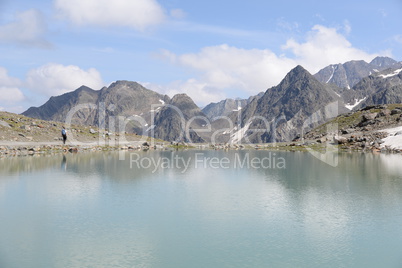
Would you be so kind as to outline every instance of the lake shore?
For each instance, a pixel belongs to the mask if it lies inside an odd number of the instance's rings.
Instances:
[[[86,143],[82,142],[72,144],[72,143],[61,144],[60,142],[8,142],[0,141],[0,157],[15,156],[21,156],[41,154],[54,153],[61,153],[68,152],[72,153],[85,152],[104,151],[125,150],[147,150],[151,147],[149,143],[137,141],[133,142],[114,143],[108,142],[99,143],[99,142]],[[152,148],[161,148],[165,146],[159,143]]]
[[[388,147],[369,146],[359,147],[352,143],[340,143],[335,140],[331,142],[325,141],[283,142],[279,143],[251,144],[196,144],[178,143],[143,141],[136,141],[114,142],[110,141],[96,142],[78,142],[72,143],[68,142],[64,145],[60,141],[38,142],[20,142],[0,141],[0,157],[7,157],[36,155],[58,153],[71,153],[112,151],[116,151],[120,150],[125,151],[160,150],[198,149],[209,150],[255,150],[278,151],[301,152],[313,152],[324,153],[330,151],[335,153],[340,152],[378,153],[401,153],[402,150]]]

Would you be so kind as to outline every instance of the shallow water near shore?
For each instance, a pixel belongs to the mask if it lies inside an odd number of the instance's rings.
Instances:
[[[190,150],[175,152],[165,151],[88,153],[6,158],[0,159],[0,267],[230,267],[402,267],[402,155],[339,154],[337,167],[332,167],[307,153],[297,152],[239,151],[202,151]]]

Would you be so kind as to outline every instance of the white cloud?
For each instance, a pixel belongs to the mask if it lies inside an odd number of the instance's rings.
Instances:
[[[188,94],[198,103],[202,105],[212,101],[216,101],[226,97],[237,97],[242,91],[245,98],[278,84],[291,69],[300,64],[313,74],[330,64],[341,63],[351,60],[363,60],[370,61],[379,54],[371,54],[354,47],[347,39],[334,28],[328,28],[317,24],[306,36],[303,43],[290,38],[281,48],[284,52],[289,51],[291,55],[286,56],[277,54],[268,49],[244,49],[226,45],[204,47],[199,52],[179,55],[166,50],[161,53],[162,57],[173,64],[188,68],[196,71],[197,75],[187,81],[177,82],[161,87],[165,93],[182,91]],[[351,30],[349,23],[345,22],[344,29],[347,35]],[[236,91],[235,96],[232,91]]]
[[[13,113],[21,113],[26,110],[26,108],[20,105],[16,105],[18,106],[10,106],[4,107],[0,107],[0,111],[5,111]]]
[[[50,43],[45,40],[44,36],[47,30],[46,24],[44,20],[43,15],[37,10],[32,9],[16,14],[14,21],[4,25],[0,25],[0,42],[5,43],[9,43],[16,44],[24,46],[32,46],[36,47],[47,48],[51,47]]]
[[[291,51],[295,57],[293,59],[313,73],[330,64],[341,63],[352,60],[361,60],[370,61],[379,54],[371,54],[357,48],[353,47],[351,43],[341,34],[334,28],[329,28],[319,25],[315,25],[307,35],[306,41],[303,43],[299,43],[293,39],[289,39],[282,49]],[[350,26],[348,26],[347,31],[351,30]]]
[[[220,101],[230,94],[229,91],[235,90],[245,92],[245,97],[265,90],[267,86],[279,83],[283,77],[295,64],[294,60],[279,57],[269,50],[250,49],[250,50],[233,47],[226,45],[206,47],[196,54],[190,54],[176,55],[168,51],[163,51],[163,56],[172,63],[198,71],[199,76],[182,82],[177,81],[166,86],[165,92],[171,96],[175,93],[182,92],[186,93],[196,101],[200,105],[204,105],[214,101]]]
[[[74,90],[83,85],[87,86],[94,89],[100,89],[104,84],[100,74],[96,69],[92,68],[85,70],[80,69],[78,66],[71,65],[65,66],[60,64],[50,63],[31,70],[27,73],[26,84],[29,89],[47,96],[56,96]]]
[[[19,79],[8,76],[7,70],[5,68],[1,67],[0,68],[0,105],[4,106],[8,106],[17,102],[21,101],[25,99],[25,97],[21,90],[19,88],[20,84],[21,86],[21,82]]]
[[[233,88],[251,93],[257,93],[264,89],[271,84],[276,84],[282,79],[284,74],[292,68],[296,64],[293,60],[285,58],[279,57],[269,50],[252,49],[250,50],[233,47],[226,45],[206,47],[196,54],[190,54],[176,55],[168,51],[163,52],[165,57],[174,63],[197,70],[200,74],[198,84],[204,85],[204,88],[213,88],[218,89]]]
[[[163,9],[156,0],[116,0],[112,1],[108,0],[55,0],[55,8],[59,11],[60,15],[70,20],[75,24],[80,25],[118,26],[124,26],[131,27],[138,30],[143,30],[149,26],[161,23],[165,18],[165,13]]]
[[[18,78],[14,78],[9,76],[8,73],[7,69],[0,67],[0,86],[13,87],[18,86],[22,83],[21,82]]]
[[[10,87],[0,86],[0,102],[4,102],[5,103],[9,102],[13,103],[18,102],[24,100],[24,95],[19,88],[15,87]]]

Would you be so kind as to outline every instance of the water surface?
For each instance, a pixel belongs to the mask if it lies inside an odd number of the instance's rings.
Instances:
[[[307,153],[271,153],[264,151],[196,151],[166,152],[137,152],[132,156],[116,152],[6,158],[0,159],[0,267],[78,267],[302,267],[402,267],[402,164],[402,155],[342,154],[337,167],[331,167]],[[141,166],[132,160],[149,159],[166,163],[162,166],[156,166],[143,161]],[[173,162],[175,158],[189,161],[188,168]],[[261,165],[258,160],[265,159]]]

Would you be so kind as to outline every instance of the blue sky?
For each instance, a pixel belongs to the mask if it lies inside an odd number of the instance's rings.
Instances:
[[[51,96],[71,91],[84,84],[94,89],[99,89],[117,80],[137,81],[149,88],[172,97],[176,93],[185,92],[201,106],[228,97],[248,97],[277,84],[298,63],[313,73],[330,64],[341,63],[351,60],[370,60],[379,55],[390,56],[398,61],[402,60],[402,0],[376,1],[271,1],[251,0],[247,1],[119,0],[45,0],[41,1],[13,0],[0,0],[0,109],[19,113],[32,106],[40,106]]]

